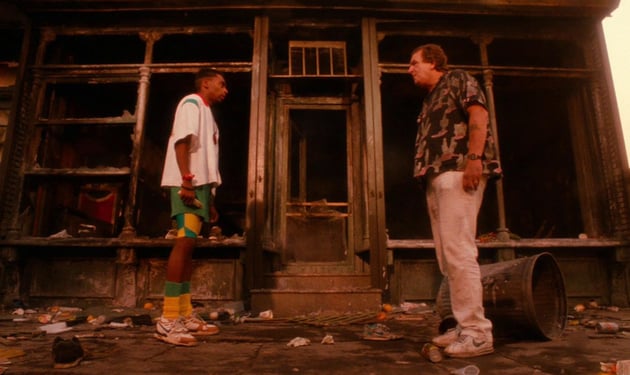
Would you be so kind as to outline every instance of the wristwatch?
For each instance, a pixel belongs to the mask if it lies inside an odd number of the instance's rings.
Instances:
[[[472,160],[477,160],[482,158],[482,156],[477,154],[471,153],[472,154],[467,154],[467,159]]]

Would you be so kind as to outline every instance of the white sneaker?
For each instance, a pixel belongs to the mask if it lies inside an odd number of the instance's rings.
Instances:
[[[439,347],[444,348],[451,344],[457,340],[460,334],[460,330],[456,327],[457,328],[452,328],[448,330],[443,334],[432,339],[433,344]]]
[[[197,345],[197,340],[189,332],[179,319],[168,319],[161,317],[157,320],[155,337],[160,340],[170,344],[182,346],[192,346]]]
[[[193,313],[190,317],[183,318],[182,322],[185,328],[193,335],[214,335],[219,333],[219,329],[216,325],[205,322],[202,318],[199,317],[194,314]]]
[[[493,344],[491,340],[480,339],[467,335],[460,335],[457,340],[446,347],[444,351],[448,356],[456,358],[465,358],[481,356],[494,352]]]

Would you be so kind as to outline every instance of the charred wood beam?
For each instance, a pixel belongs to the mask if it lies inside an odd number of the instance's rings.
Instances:
[[[590,78],[598,72],[593,69],[565,68],[550,68],[506,66],[488,66],[484,67],[475,65],[448,65],[453,69],[463,69],[475,74],[481,74],[487,70],[491,70],[494,76],[524,76],[547,77],[572,78]],[[380,63],[379,67],[383,73],[408,74],[409,65],[406,63]]]
[[[275,0],[271,1],[217,0],[210,2],[202,0],[164,0],[160,1],[148,0],[86,0],[79,2],[72,0],[8,0],[26,13],[81,12],[124,12],[151,11],[159,12],[170,11],[238,10],[324,10],[378,12],[437,13],[490,14],[495,13],[525,15],[533,14],[554,17],[561,15],[586,17],[605,16],[619,5],[619,0],[558,0],[552,1],[520,0],[516,1],[504,0],[485,1],[477,0],[408,0],[390,1],[368,0],[340,0],[333,3],[323,0]]]
[[[173,244],[174,239],[154,238],[141,238],[137,237],[128,239],[118,238],[82,237],[53,239],[44,237],[22,237],[19,239],[12,239],[0,240],[0,247],[57,247],[61,248],[80,247],[102,247],[125,248],[155,248],[159,247],[170,248]],[[227,238],[223,240],[197,239],[197,248],[245,248],[245,239],[241,237],[239,238]]]
[[[211,63],[167,63],[145,64],[97,64],[75,65],[33,65],[33,71],[39,72],[46,77],[46,81],[55,78],[64,78],[64,81],[71,81],[84,82],[86,76],[94,76],[93,80],[96,82],[121,82],[138,81],[138,71],[140,67],[148,67],[152,73],[193,73],[204,67],[211,67],[219,70],[223,72],[249,72],[253,69],[251,62],[215,62]]]
[[[627,247],[630,241],[628,240],[605,238],[590,239],[566,238],[543,238],[541,239],[527,239],[500,241],[491,241],[489,242],[477,241],[476,245],[480,248],[496,248],[500,249],[507,248],[530,248],[534,249],[543,248],[606,248]],[[387,248],[391,250],[434,249],[434,244],[432,240],[412,239],[389,239],[387,242]]]

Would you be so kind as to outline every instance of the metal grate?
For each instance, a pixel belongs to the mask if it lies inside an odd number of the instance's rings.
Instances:
[[[343,76],[347,75],[346,43],[339,41],[289,41],[289,76]]]

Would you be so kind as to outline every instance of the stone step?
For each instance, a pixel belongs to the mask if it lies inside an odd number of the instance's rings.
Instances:
[[[348,288],[370,288],[370,274],[341,274],[301,273],[299,274],[280,272],[265,274],[264,281],[264,288],[269,289],[292,289],[301,290],[305,289],[320,290]]]
[[[285,318],[315,313],[352,313],[370,311],[379,311],[381,303],[382,290],[373,288],[349,288],[316,289],[251,289],[251,311],[258,312],[272,310],[274,318]]]

